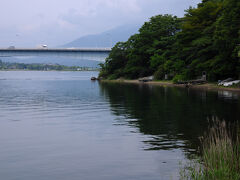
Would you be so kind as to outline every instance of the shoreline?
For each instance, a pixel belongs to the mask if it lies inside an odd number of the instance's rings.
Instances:
[[[131,84],[152,85],[156,86],[171,87],[187,88],[185,85],[181,84],[174,84],[173,82],[169,81],[154,81],[144,82],[140,82],[137,80],[101,80],[101,82],[112,83],[118,83]],[[195,85],[190,85],[188,88],[189,89],[199,89],[211,91],[228,91],[235,92],[240,94],[240,88],[227,87],[219,86],[213,83],[205,83],[207,84]]]

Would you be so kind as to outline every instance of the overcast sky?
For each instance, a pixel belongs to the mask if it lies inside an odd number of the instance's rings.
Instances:
[[[64,44],[82,36],[89,34],[94,34],[102,32],[121,25],[132,23],[142,23],[147,20],[152,16],[159,14],[173,14],[179,16],[184,16],[184,10],[191,6],[195,7],[201,0],[1,0],[0,11],[0,47],[6,47],[13,45],[20,47],[35,47],[41,44],[46,44],[51,47]]]

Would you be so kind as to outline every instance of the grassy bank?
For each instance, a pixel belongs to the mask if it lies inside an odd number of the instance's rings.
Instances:
[[[181,179],[208,180],[240,180],[240,151],[239,136],[236,130],[237,126],[227,126],[225,122],[221,122],[215,119],[213,122],[213,125],[201,139],[201,143],[202,157],[198,160],[191,161],[189,165],[185,167],[181,170]]]

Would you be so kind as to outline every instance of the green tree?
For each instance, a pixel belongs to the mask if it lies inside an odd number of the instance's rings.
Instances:
[[[116,44],[106,61],[104,65],[101,65],[102,69],[100,75],[101,76],[106,78],[110,76],[116,78],[121,76],[132,79],[145,76],[151,75],[157,70],[158,66],[164,63],[167,55],[172,54],[168,50],[172,48],[171,46],[175,40],[174,38],[176,33],[180,30],[179,27],[179,21],[176,16],[166,15],[159,15],[151,18],[150,21],[145,23],[139,30],[139,34],[136,34],[130,37],[128,41],[124,43],[120,43]],[[164,57],[164,60],[160,59]]]
[[[216,68],[216,73],[221,73],[223,76],[228,77],[226,76],[236,77],[240,75],[240,61],[238,56],[238,52],[240,48],[240,1],[238,0],[224,0],[223,3],[223,10],[221,16],[217,19],[216,26],[216,30],[214,34],[214,43],[218,50],[218,54],[215,59],[219,67],[220,68]]]
[[[115,76],[115,78],[121,77],[123,74],[123,69],[126,64],[127,60],[127,53],[126,51],[127,47],[127,43],[125,42],[118,42],[112,49],[110,53],[109,57],[107,57],[105,62],[104,64],[100,64],[101,70],[100,75],[98,76],[105,78],[106,78],[114,74]]]
[[[187,10],[182,22],[182,31],[177,35],[179,50],[178,58],[183,60],[186,66],[184,71],[187,72],[187,78],[191,79],[201,75],[202,71],[207,71],[209,75],[215,67],[212,63],[214,58],[217,54],[217,50],[213,43],[214,41],[213,36],[215,31],[216,25],[216,21],[221,13],[222,9],[222,0],[206,0],[198,5],[198,8],[191,8],[191,7]]]
[[[158,15],[153,17],[140,28],[139,33],[130,37],[127,42],[121,42],[115,45],[105,63],[101,65],[101,69],[100,76],[111,79],[122,77],[134,79],[140,77],[155,74],[155,79],[162,79],[166,73],[171,77],[177,76],[183,79],[194,79],[201,75],[203,71],[207,71],[208,79],[214,81],[230,77],[236,78],[240,76],[240,0],[203,0],[198,4],[197,8],[190,7],[183,18],[179,18],[171,15]]]

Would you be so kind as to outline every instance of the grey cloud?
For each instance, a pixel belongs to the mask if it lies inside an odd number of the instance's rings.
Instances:
[[[99,33],[118,26],[129,23],[142,23],[152,16],[159,14],[172,14],[180,16],[183,16],[184,10],[190,6],[194,6],[201,0],[67,0],[50,0],[33,1],[27,0],[21,0],[21,4],[18,0],[5,1],[0,8],[0,12],[3,16],[0,16],[0,46],[8,46],[12,42],[20,46],[35,46],[35,45],[43,42],[52,46],[63,44],[87,34],[92,34]],[[14,34],[19,34],[20,36],[16,38]],[[10,8],[10,11],[5,10]]]

